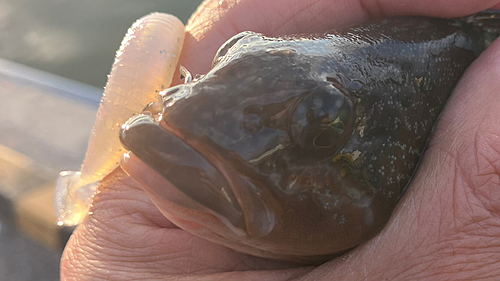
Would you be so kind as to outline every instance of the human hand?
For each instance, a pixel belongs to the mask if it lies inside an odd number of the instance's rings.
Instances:
[[[443,280],[498,279],[500,264],[499,246],[500,242],[500,193],[499,189],[500,131],[500,103],[496,102],[496,92],[500,91],[500,42],[495,42],[467,71],[449,102],[436,129],[417,173],[407,193],[400,202],[386,228],[376,237],[342,257],[318,267],[302,267],[241,254],[194,236],[176,227],[159,212],[139,186],[119,169],[103,180],[89,215],[77,229],[67,245],[62,259],[61,273],[64,280],[132,279],[220,280]],[[500,8],[499,1],[453,1],[448,0],[420,1],[358,1],[338,0],[334,5],[329,1],[276,1],[246,0],[221,2],[208,0],[195,14],[187,28],[186,42],[180,63],[194,73],[204,73],[208,70],[215,51],[224,41],[240,31],[251,30],[270,35],[317,32],[363,21],[376,17],[407,14],[446,17],[464,16],[494,6]]]

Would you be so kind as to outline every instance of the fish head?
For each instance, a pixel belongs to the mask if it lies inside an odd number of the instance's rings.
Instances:
[[[161,93],[162,113],[156,120],[148,115],[138,115],[125,124],[121,133],[122,143],[131,150],[136,160],[144,163],[157,174],[152,176],[126,169],[134,178],[143,184],[158,207],[167,217],[193,233],[237,250],[261,256],[292,260],[296,257],[324,256],[344,251],[355,246],[368,233],[361,230],[357,218],[363,220],[365,215],[358,210],[370,204],[367,196],[348,194],[349,187],[359,185],[359,179],[343,177],[342,170],[351,163],[334,160],[353,134],[355,119],[355,101],[341,86],[328,80],[316,69],[311,56],[298,51],[295,44],[268,39],[256,33],[243,33],[222,46],[214,60],[214,66],[210,72],[192,82],[170,88]],[[254,40],[260,40],[260,47]],[[348,220],[346,213],[352,213]]]
[[[165,90],[161,94],[164,108],[162,118],[164,124],[196,139],[203,139],[219,150],[230,151],[257,172],[266,174],[270,172],[260,166],[276,166],[269,158],[274,152],[287,151],[278,158],[289,157],[289,161],[297,161],[296,165],[301,166],[305,162],[328,158],[335,154],[345,145],[353,130],[355,116],[354,101],[351,95],[339,85],[331,82],[315,68],[314,58],[297,50],[296,45],[291,42],[284,43],[278,40],[271,40],[259,34],[247,31],[232,38],[218,51],[211,71],[195,81]],[[248,42],[252,42],[252,47],[248,47]]]

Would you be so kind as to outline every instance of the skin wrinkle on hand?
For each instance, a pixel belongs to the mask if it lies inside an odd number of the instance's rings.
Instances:
[[[475,136],[473,151],[477,151],[477,140],[478,136],[491,135],[496,135],[500,134],[500,131],[494,127],[489,126],[486,124],[495,124],[499,118],[497,117],[492,120],[484,119],[486,118],[483,112],[498,112],[498,110],[484,111],[493,106],[496,108],[498,107],[497,103],[493,103],[487,99],[494,100],[494,93],[499,88],[499,84],[484,92],[485,99],[475,99],[475,103],[472,95],[467,96],[463,99],[472,106],[474,107],[474,111],[480,114],[471,120],[477,120],[462,130],[478,130]],[[474,81],[476,81],[476,85],[466,84],[468,89],[477,89],[478,86],[489,81],[494,81],[495,77],[499,77],[500,73],[498,66],[499,61],[497,53],[487,59],[491,62],[477,71],[480,73],[484,73],[487,75],[474,75]],[[436,131],[439,132],[443,131],[443,135],[447,135],[447,138],[460,139],[457,133],[453,134],[453,130],[459,130],[461,127],[453,126],[449,126],[453,128],[439,131],[441,127],[446,127],[446,123],[453,123],[458,123],[461,118],[460,114],[449,114],[453,116],[443,120],[446,120],[444,125],[439,125]],[[471,186],[481,186],[483,185],[482,181],[483,177],[481,177],[471,183],[470,178],[468,181]],[[469,160],[479,166],[474,170],[484,170],[484,167],[481,167],[476,154],[476,158]],[[495,172],[496,168],[492,166],[490,170],[491,174]],[[494,154],[494,151],[490,151],[490,155]],[[494,45],[499,46],[498,41]],[[463,151],[463,149],[457,149],[457,151]],[[483,163],[483,165],[489,165],[489,163]],[[496,179],[498,183],[498,177],[492,177]],[[487,198],[488,194],[482,197]],[[467,154],[463,153],[465,157],[467,157]],[[479,175],[475,174],[473,176],[477,177]],[[488,204],[488,199],[485,200]]]
[[[420,259],[428,254],[423,247],[427,235],[418,230],[422,227],[426,227],[427,212],[432,214],[435,210],[429,210],[429,204],[437,209],[438,205],[432,203],[437,199],[447,198],[434,198],[435,194],[425,194],[429,189],[429,184],[443,176],[446,167],[442,165],[442,153],[437,149],[437,155],[430,156],[426,153],[425,159],[417,176],[419,180],[414,182],[408,193],[399,205],[387,227],[379,236],[347,255],[345,260],[341,259],[326,264],[314,270],[309,274],[299,273],[304,276],[299,280],[371,280],[366,276],[385,278],[389,280],[405,280],[404,276],[415,276],[423,268],[427,268],[431,280],[445,280],[451,276],[440,275],[439,260],[432,264],[419,264]],[[500,52],[500,43],[497,41],[470,70],[450,101],[431,142],[429,148],[438,142],[448,149],[459,146],[461,142],[468,140],[462,136],[472,124],[463,127],[464,116],[474,117],[484,109],[473,101],[483,100],[487,104],[498,104],[492,96],[482,97],[487,93],[498,92],[498,65],[493,62]],[[83,280],[85,269],[79,269],[79,264],[85,263],[85,259],[99,251],[103,250],[107,247],[106,242],[102,239],[105,233],[96,233],[97,239],[94,243],[99,246],[95,248],[88,248],[85,241],[80,240],[77,244],[73,239],[68,245],[63,262],[63,277],[74,276],[74,280]],[[497,242],[490,248],[492,254],[487,256],[469,254],[464,257],[471,260],[461,260],[463,266],[473,263],[479,265],[483,264],[482,272],[491,276],[498,271],[499,257],[492,255],[499,252]],[[486,9],[494,1],[485,2],[471,1],[452,6],[453,13],[470,13],[474,10]],[[160,278],[161,273],[153,272],[156,268],[176,261],[169,261],[164,263],[158,262],[153,265],[144,263],[139,259],[134,263],[145,268],[141,273],[151,269],[151,278]],[[445,4],[440,4],[436,1],[416,4],[436,14],[446,9]],[[261,272],[257,273],[251,272],[245,273],[249,280],[265,280],[266,276]],[[131,188],[116,182],[108,182],[105,186],[116,186],[125,193]],[[205,51],[207,42],[196,47],[196,42],[192,42],[191,50]],[[215,274],[211,276],[205,276],[201,279],[210,280],[218,278],[223,281],[224,273],[219,275]],[[464,245],[460,248],[466,254],[468,249],[478,249],[472,245]],[[498,241],[499,235],[489,229],[493,242]],[[443,189],[444,183],[435,182],[433,189]],[[108,277],[124,277],[118,271]],[[493,221],[483,221],[489,226],[497,226]],[[198,280],[196,276],[186,277],[186,280]],[[287,280],[298,275],[290,275],[280,280]],[[90,225],[93,230],[99,232],[98,226]],[[207,54],[205,61],[211,60],[213,56]],[[80,227],[74,235],[81,235]],[[405,238],[409,243],[399,244]],[[498,119],[497,110],[492,112]],[[110,190],[108,195],[112,196],[114,190]],[[240,276],[232,272],[231,277]],[[456,161],[445,155],[449,161]],[[206,254],[203,249],[198,254]],[[129,274],[128,278],[133,278],[133,273]],[[465,9],[463,5],[471,5]],[[491,200],[491,204],[499,200]],[[401,278],[391,278],[397,275]],[[107,216],[114,216],[111,212]],[[218,29],[214,24],[212,28]],[[460,250],[455,247],[453,251]],[[76,256],[74,250],[79,252]],[[102,276],[92,275],[97,278]],[[88,281],[93,278],[88,276]],[[477,235],[481,233],[479,228]],[[190,69],[189,65],[183,64]],[[416,213],[421,215],[415,217]]]

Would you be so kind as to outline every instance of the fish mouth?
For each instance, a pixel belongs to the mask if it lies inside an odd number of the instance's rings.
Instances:
[[[133,117],[122,126],[120,137],[121,143],[138,158],[162,177],[170,185],[167,189],[172,187],[184,194],[184,197],[172,196],[164,192],[159,192],[167,199],[183,207],[209,213],[216,217],[237,236],[262,236],[268,234],[274,226],[274,215],[270,208],[259,194],[255,194],[256,186],[250,181],[239,173],[217,151],[210,143],[187,135],[161,121],[158,125],[150,115],[139,114]]]

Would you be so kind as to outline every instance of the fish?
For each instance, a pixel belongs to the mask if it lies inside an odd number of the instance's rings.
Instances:
[[[198,236],[241,252],[261,257],[304,263],[322,262],[347,252],[373,237],[383,229],[416,170],[434,126],[450,95],[465,70],[498,35],[500,19],[497,12],[484,12],[466,18],[448,19],[417,17],[402,17],[383,19],[320,34],[292,35],[272,37],[249,31],[237,34],[222,45],[215,56],[211,70],[204,75],[192,76],[185,70],[186,83],[166,89],[160,93],[160,100],[147,106],[142,114],[138,114],[124,124],[120,133],[120,141],[131,153],[122,160],[122,168],[141,185],[162,213],[181,228]]]

